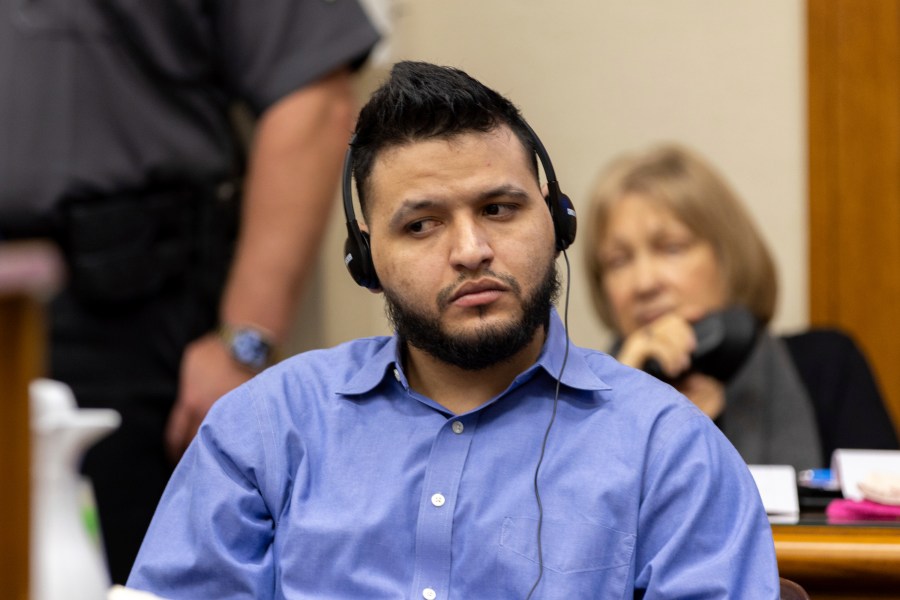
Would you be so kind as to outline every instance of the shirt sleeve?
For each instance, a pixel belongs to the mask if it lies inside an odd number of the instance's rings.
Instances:
[[[208,598],[226,599],[237,598],[257,599],[272,598],[274,591],[274,570],[272,548],[275,509],[271,511],[264,498],[265,480],[265,450],[256,427],[247,425],[257,419],[251,414],[240,415],[234,405],[252,405],[241,387],[216,404],[176,469],[160,502],[127,583],[128,587],[151,592],[169,600]],[[223,447],[222,440],[228,440],[228,452]]]
[[[779,598],[779,580],[771,530],[755,484],[743,460],[708,418],[693,407],[686,407],[670,415],[654,435],[641,501],[635,580],[636,596],[647,600],[661,598]]]
[[[221,0],[217,4],[216,31],[222,71],[235,92],[247,101],[259,113],[284,96],[339,68],[359,66],[380,36],[356,0]]]

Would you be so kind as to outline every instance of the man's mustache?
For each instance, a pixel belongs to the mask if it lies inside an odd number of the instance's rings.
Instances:
[[[516,279],[512,275],[498,273],[489,268],[486,268],[475,273],[461,273],[455,282],[441,289],[438,293],[436,300],[438,309],[442,311],[450,304],[452,296],[459,287],[468,281],[476,280],[483,277],[489,277],[501,281],[508,286],[517,297],[521,299],[521,287]]]

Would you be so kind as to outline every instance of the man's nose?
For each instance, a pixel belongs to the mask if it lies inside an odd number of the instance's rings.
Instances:
[[[487,231],[476,222],[472,221],[457,222],[453,229],[453,239],[450,254],[450,262],[455,269],[475,271],[490,264],[494,256],[493,248]]]

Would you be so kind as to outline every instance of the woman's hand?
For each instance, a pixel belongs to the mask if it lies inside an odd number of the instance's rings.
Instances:
[[[725,407],[725,401],[724,384],[712,377],[698,373],[691,373],[677,382],[674,387],[686,396],[711,419],[715,419],[721,414]]]
[[[624,364],[637,368],[642,368],[648,359],[655,359],[669,379],[676,380],[674,386],[712,419],[717,418],[725,408],[725,397],[723,384],[714,378],[698,373],[685,374],[691,366],[690,354],[696,346],[696,338],[690,322],[678,315],[670,313],[635,331],[625,339],[617,359]]]
[[[677,314],[669,313],[638,329],[626,337],[617,358],[621,363],[637,368],[642,368],[648,359],[655,359],[667,377],[674,379],[687,371],[691,364],[690,354],[696,346],[696,338],[690,322]]]

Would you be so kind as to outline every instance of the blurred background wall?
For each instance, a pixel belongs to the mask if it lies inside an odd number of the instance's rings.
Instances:
[[[409,58],[459,67],[516,102],[547,147],[562,186],[580,211],[601,165],[619,153],[666,139],[694,146],[716,164],[746,202],[772,248],[779,268],[780,300],[774,326],[779,331],[802,329],[808,322],[805,6],[801,0],[680,0],[676,2],[650,0],[372,0],[372,13],[390,27],[388,40],[357,84],[361,103],[385,76],[393,62]],[[352,338],[390,332],[383,316],[381,297],[354,286],[341,261],[345,227],[338,203],[313,285],[307,294],[292,344],[295,349],[329,346]],[[570,319],[573,340],[581,345],[605,349],[611,339],[591,310],[583,273],[583,235],[569,252],[572,268]]]

